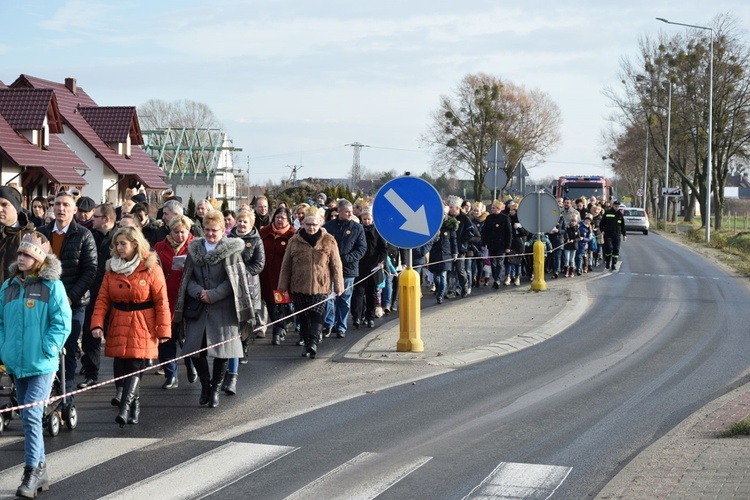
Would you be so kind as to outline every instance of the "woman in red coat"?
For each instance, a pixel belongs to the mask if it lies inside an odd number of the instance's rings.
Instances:
[[[194,237],[190,232],[193,222],[183,214],[172,218],[168,224],[169,232],[165,239],[157,243],[154,248],[160,261],[165,277],[170,309],[170,318],[174,316],[174,310],[188,250],[188,246]],[[172,337],[158,346],[160,363],[170,360],[174,360],[177,356],[177,344],[179,336],[179,325],[172,324]],[[173,361],[164,365],[164,374],[166,379],[161,388],[165,389],[173,389],[178,387],[177,363]],[[187,369],[189,383],[193,383],[197,378],[197,373],[188,356],[184,361]]]
[[[118,377],[137,372],[145,368],[147,360],[158,358],[158,344],[171,338],[171,321],[167,291],[164,275],[155,255],[139,229],[125,227],[117,230],[113,237],[112,258],[107,262],[106,271],[91,320],[91,333],[96,338],[102,337],[105,318],[109,313],[105,355],[114,358],[114,375]],[[115,421],[121,425],[138,423],[140,410],[139,391],[140,373],[126,378],[123,384],[123,394]]]
[[[271,224],[262,228],[259,233],[263,243],[265,254],[265,265],[260,274],[261,298],[265,301],[271,320],[275,322],[287,315],[281,308],[276,306],[273,291],[278,288],[278,282],[282,263],[289,239],[296,233],[292,223],[291,213],[287,207],[280,207],[274,212]],[[286,331],[283,324],[275,323],[273,329],[272,345],[280,345]]]

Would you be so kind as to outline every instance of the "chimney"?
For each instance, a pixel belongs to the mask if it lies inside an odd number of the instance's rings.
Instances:
[[[65,86],[73,95],[77,95],[77,88],[76,79],[71,77],[69,77],[65,79]]]

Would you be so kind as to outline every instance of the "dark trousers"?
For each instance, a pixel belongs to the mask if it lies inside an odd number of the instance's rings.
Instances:
[[[605,261],[608,262],[612,259],[618,259],[621,240],[621,236],[618,232],[618,234],[611,236],[605,235],[604,242],[604,247]]]
[[[453,269],[448,272],[448,283],[447,294],[453,294],[454,292],[465,291],[470,288],[469,277],[466,267],[467,265],[465,258],[467,254],[459,254],[457,260],[453,264]]]
[[[115,377],[121,377],[144,369],[146,365],[146,360],[142,359],[128,358],[113,358],[113,372]],[[121,384],[124,382],[124,379],[117,382]],[[138,373],[137,377],[140,378],[142,374]]]
[[[81,345],[82,355],[80,360],[84,377],[88,379],[97,380],[100,367],[101,347],[101,338],[94,338],[91,334],[91,317],[93,313],[96,297],[92,296],[92,300],[86,308],[81,339]],[[105,317],[105,325],[108,323]]]
[[[352,299],[352,312],[353,320],[358,322],[362,320],[368,321],[375,319],[375,309],[377,305],[377,283],[372,276],[355,286]]]
[[[72,325],[71,332],[64,345],[65,351],[64,361],[65,365],[65,392],[69,392],[75,390],[74,381],[77,365],[76,354],[77,344],[80,337],[83,323],[85,316],[86,308],[82,306],[72,309]],[[59,374],[59,379],[62,380],[61,374]]]

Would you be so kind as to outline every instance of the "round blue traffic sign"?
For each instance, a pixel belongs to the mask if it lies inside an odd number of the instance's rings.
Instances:
[[[389,243],[400,248],[417,248],[430,241],[439,231],[444,217],[443,204],[439,194],[431,184],[421,178],[405,176],[393,179],[380,188],[373,201],[372,208],[374,225],[383,238]]]

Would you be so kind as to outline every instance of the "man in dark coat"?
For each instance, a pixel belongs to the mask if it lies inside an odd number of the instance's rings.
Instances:
[[[627,239],[623,215],[620,209],[620,202],[616,200],[612,203],[612,207],[605,211],[600,224],[600,229],[604,239],[604,245],[605,265],[606,269],[614,271],[619,257],[619,251],[621,239]]]
[[[323,228],[336,239],[343,267],[344,287],[344,292],[335,298],[335,305],[332,300],[327,302],[325,319],[324,336],[328,336],[332,332],[336,332],[338,338],[345,337],[353,290],[353,284],[359,272],[359,262],[366,252],[367,247],[363,227],[352,219],[353,211],[352,203],[347,200],[340,200],[338,206],[339,215],[337,219],[330,220],[324,224]]]
[[[456,281],[461,290],[461,296],[466,298],[471,292],[471,281],[467,270],[469,266],[466,260],[466,256],[469,246],[470,240],[478,236],[478,231],[468,216],[461,208],[463,201],[459,196],[449,196],[448,201],[448,215],[453,218],[458,222],[458,227],[456,230],[456,242],[458,246],[458,256],[452,268],[448,273],[448,288],[446,296],[451,297],[456,293]]]
[[[91,318],[96,300],[103,281],[106,269],[106,262],[110,259],[112,238],[116,229],[116,215],[114,207],[106,202],[95,207],[92,214],[93,225],[91,230],[97,250],[97,272],[95,280],[89,290],[90,300],[86,307],[86,312],[83,325],[81,341],[82,354],[81,359],[82,372],[84,376],[84,381],[78,384],[78,388],[84,388],[97,383],[100,365],[101,343],[101,337],[94,337],[91,333]]]
[[[73,314],[71,333],[65,343],[66,392],[74,389],[74,378],[76,371],[76,350],[84,319],[86,307],[90,300],[90,289],[97,275],[97,250],[94,238],[90,231],[81,226],[74,221],[74,216],[77,210],[75,199],[71,193],[61,192],[56,195],[54,208],[55,220],[37,230],[46,236],[50,243],[54,254],[61,261],[62,269],[61,281],[64,285]]]
[[[483,246],[487,247],[489,253],[491,265],[493,282],[493,288],[498,289],[504,270],[503,262],[505,257],[510,251],[513,233],[510,219],[507,214],[503,212],[503,203],[496,199],[490,207],[490,213],[485,220],[482,229],[481,237]]]
[[[4,282],[7,277],[8,266],[16,261],[18,247],[24,234],[34,231],[34,224],[29,221],[27,215],[22,209],[22,198],[20,192],[12,186],[0,186],[0,284]]]

